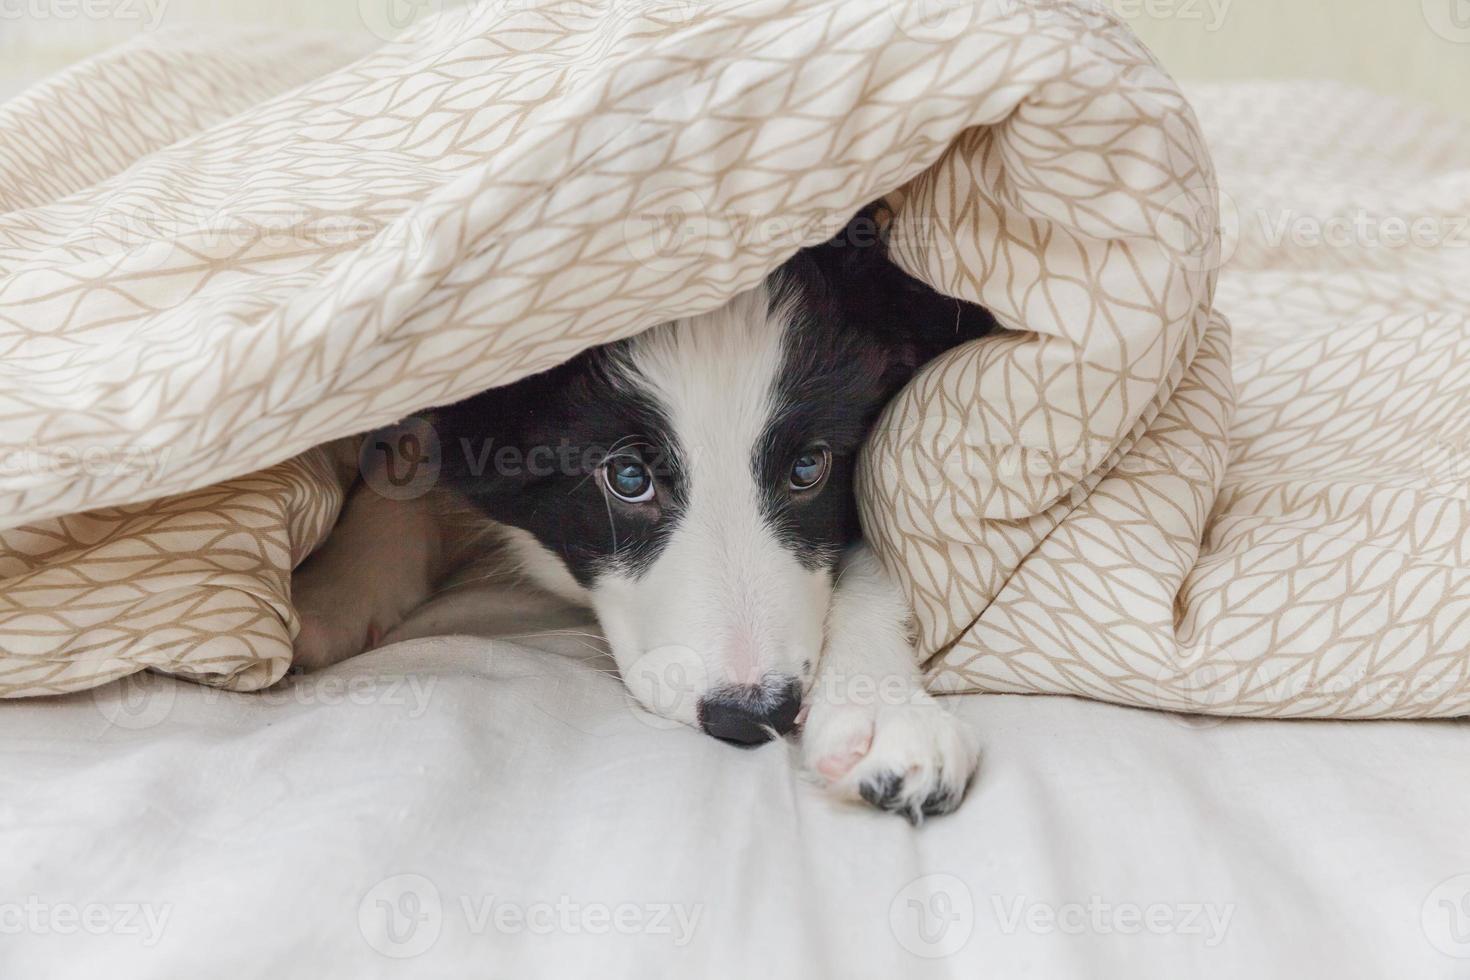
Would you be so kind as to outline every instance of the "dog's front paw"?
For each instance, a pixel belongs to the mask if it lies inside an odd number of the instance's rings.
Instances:
[[[345,660],[371,647],[376,639],[371,632],[365,637],[361,628],[349,620],[312,610],[300,610],[300,628],[293,642],[292,665],[309,670],[319,669]]]
[[[904,702],[883,704],[813,703],[802,732],[802,751],[805,764],[839,798],[864,801],[882,810],[902,815],[917,826],[926,817],[949,813],[960,805],[979,760],[978,739],[970,728],[927,693],[919,690]]]

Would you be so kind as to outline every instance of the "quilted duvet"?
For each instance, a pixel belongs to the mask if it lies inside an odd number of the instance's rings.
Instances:
[[[152,36],[65,72],[0,106],[0,695],[30,696],[82,689],[149,668],[243,691],[267,687],[287,671],[294,629],[288,574],[328,533],[356,467],[351,436],[555,364],[578,351],[723,302],[880,195],[892,206],[895,260],[940,290],[986,305],[1008,330],[932,363],[890,407],[864,456],[859,497],[868,534],[910,593],[935,689],[1070,694],[1170,710],[1274,716],[1403,717],[1462,714],[1470,707],[1470,323],[1470,263],[1451,219],[1470,210],[1470,138],[1462,127],[1351,91],[1321,86],[1202,89],[1203,130],[1188,99],[1127,29],[1103,10],[1066,0],[988,0],[959,4],[873,0],[726,0],[632,4],[542,0],[451,10],[376,50],[292,36]],[[1226,177],[1221,195],[1204,133]]]

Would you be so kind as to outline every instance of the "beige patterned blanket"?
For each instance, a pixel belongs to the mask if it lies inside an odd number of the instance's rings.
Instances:
[[[926,370],[890,409],[864,460],[861,497],[869,533],[911,592],[937,689],[1069,693],[1153,707],[1237,714],[1382,717],[1464,713],[1470,703],[1470,498],[1465,489],[1470,373],[1466,253],[1441,236],[1397,249],[1301,245],[1264,217],[1431,216],[1466,210],[1470,138],[1444,122],[1402,119],[1361,95],[1320,88],[1203,92],[1211,140],[1229,179],[1221,240],[1213,166],[1189,104],[1128,30],[1106,14],[1070,0],[638,0],[530,0],[447,13],[376,51],[281,37],[154,36],[60,75],[0,108],[0,529],[0,695],[77,691],[149,667],[244,691],[272,684],[287,670],[294,628],[288,571],[328,533],[355,463],[335,440],[549,366],[583,348],[719,304],[879,195],[890,196],[898,261],[940,289],[985,304],[1011,332],[950,354]],[[1229,327],[1215,311],[1215,273],[1229,259],[1221,306],[1247,329],[1232,373]],[[1390,127],[1384,139],[1362,125],[1369,107]]]

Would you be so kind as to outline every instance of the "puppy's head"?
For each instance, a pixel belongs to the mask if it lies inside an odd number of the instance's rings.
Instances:
[[[593,349],[550,371],[440,410],[437,421],[446,445],[446,475],[490,519],[518,530],[513,537],[542,582],[561,585],[593,606],[628,688],[648,709],[730,741],[752,745],[791,729],[820,653],[837,559],[860,536],[852,481],[857,454],[879,411],[921,364],[940,350],[990,330],[994,322],[982,309],[937,295],[888,262],[869,211],[829,243],[800,253],[762,284],[709,314],[668,323],[624,342]]]

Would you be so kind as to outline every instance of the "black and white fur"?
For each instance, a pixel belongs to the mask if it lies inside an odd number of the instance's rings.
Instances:
[[[555,369],[435,411],[447,492],[397,503],[360,488],[328,543],[298,571],[293,588],[304,621],[295,661],[309,667],[330,663],[364,650],[430,594],[467,549],[445,530],[473,513],[537,585],[594,610],[628,688],[648,709],[739,744],[757,744],[800,728],[804,763],[836,794],[919,820],[957,807],[978,759],[973,735],[924,690],[911,638],[909,609],[899,590],[861,538],[852,484],[859,449],[884,405],[927,358],[995,326],[985,310],[938,295],[889,262],[870,208],[829,243],[800,252],[764,282],[710,313],[664,324],[631,339],[590,350]]]

